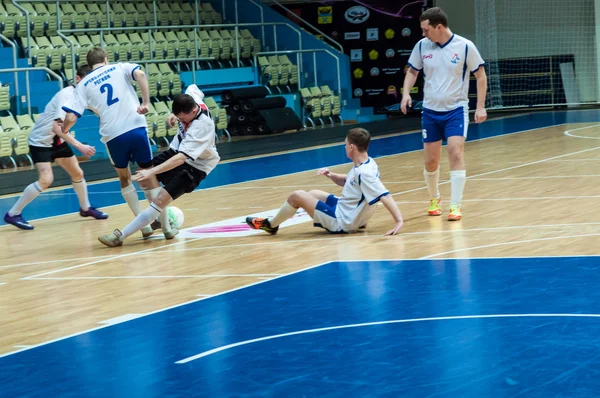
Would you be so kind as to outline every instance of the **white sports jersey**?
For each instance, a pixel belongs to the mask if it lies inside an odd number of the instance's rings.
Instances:
[[[220,159],[216,148],[215,139],[215,126],[213,120],[209,117],[208,109],[203,101],[204,95],[196,85],[192,84],[186,89],[185,93],[193,97],[204,112],[199,112],[197,117],[187,125],[179,121],[179,130],[170,145],[171,148],[187,156],[186,163],[208,174],[215,168]]]
[[[98,115],[100,119],[100,132],[102,136],[101,141],[105,143],[127,132],[147,125],[145,117],[136,112],[140,104],[136,91],[132,85],[134,81],[133,72],[141,66],[130,63],[117,63],[119,64],[101,66],[90,72],[76,87],[72,107],[62,107],[67,111],[73,112],[80,118],[85,109],[89,109]]]
[[[337,203],[335,214],[341,228],[347,232],[352,232],[358,230],[361,226],[365,225],[375,212],[376,208],[375,204],[379,201],[381,197],[390,193],[382,183],[380,179],[378,166],[374,160],[369,157],[367,161],[358,166],[353,167],[347,174],[345,184],[342,190],[342,194]]]
[[[470,41],[458,35],[453,35],[444,46],[433,42],[426,38],[421,39],[414,48],[409,59],[409,64],[414,70],[423,71],[424,81],[424,97],[423,108],[436,111],[451,111],[461,107],[468,109],[468,98],[470,73],[474,73],[485,63],[474,44]]]
[[[75,87],[69,86],[60,90],[51,100],[46,106],[43,113],[39,117],[34,126],[28,138],[28,144],[32,146],[41,147],[52,147],[55,136],[52,130],[54,122],[56,119],[64,120],[66,113],[62,108],[62,106],[72,107]]]

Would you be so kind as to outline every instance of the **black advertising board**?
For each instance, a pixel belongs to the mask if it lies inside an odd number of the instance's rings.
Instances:
[[[373,0],[369,1],[347,1],[321,2],[290,6],[290,8],[304,19],[341,44],[350,59],[352,82],[352,94],[354,98],[359,98],[362,106],[379,108],[388,107],[392,108],[400,102],[402,86],[409,56],[414,46],[422,37],[419,20],[420,15],[424,9],[425,1],[405,0]],[[422,83],[420,77],[413,91],[413,99],[418,101],[422,99]]]

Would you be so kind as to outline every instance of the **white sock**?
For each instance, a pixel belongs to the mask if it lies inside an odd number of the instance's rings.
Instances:
[[[87,189],[87,185],[85,179],[80,180],[82,181],[72,181],[73,187],[77,195],[79,201],[80,207],[83,211],[87,211],[90,207],[89,199]]]
[[[37,181],[25,187],[22,195],[9,211],[8,213],[10,216],[19,215],[25,207],[28,204],[32,201],[43,192]]]
[[[138,198],[137,192],[132,183],[126,187],[121,189],[122,195],[125,200],[133,213],[136,216],[141,213],[141,209]]]
[[[451,200],[450,204],[451,206],[455,205],[460,207],[463,196],[464,188],[466,181],[466,170],[450,170],[451,190]]]
[[[172,230],[169,220],[168,215],[168,208],[166,208],[160,213],[159,220],[161,224],[162,231],[165,232]],[[163,187],[158,187],[153,189],[144,191],[147,199],[152,203],[156,197],[157,198]]]
[[[424,175],[428,190],[431,199],[439,199],[440,195],[438,186],[439,180],[439,166],[434,172],[430,172],[424,169]]]
[[[150,206],[142,212],[137,215],[135,219],[125,227],[121,230],[122,234],[121,240],[125,239],[137,231],[141,229],[149,224],[159,216],[162,210],[154,204],[150,204]]]
[[[270,224],[273,228],[278,226],[282,223],[296,214],[297,209],[290,205],[287,200],[280,209],[276,216],[271,219]]]

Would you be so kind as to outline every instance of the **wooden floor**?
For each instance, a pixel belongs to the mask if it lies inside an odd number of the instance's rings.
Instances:
[[[381,205],[365,231],[345,236],[327,234],[307,223],[282,228],[277,236],[259,235],[235,238],[158,240],[144,241],[135,236],[120,248],[106,248],[97,241],[97,236],[122,227],[132,219],[129,209],[124,205],[108,208],[111,218],[105,222],[91,222],[72,215],[37,221],[35,233],[24,234],[11,227],[1,227],[0,292],[0,354],[98,327],[100,322],[129,314],[143,314],[247,285],[333,260],[447,258],[584,255],[598,254],[600,215],[596,208],[600,194],[600,141],[566,136],[565,131],[592,125],[565,125],[471,142],[466,145],[467,176],[462,221],[450,223],[443,217],[427,217],[428,197],[423,183],[422,151],[378,158],[382,180],[397,201],[406,220],[401,235],[393,237],[382,236],[394,223]],[[175,205],[184,210],[187,228],[278,208],[292,190],[318,188],[338,194],[340,189],[312,171],[195,192],[178,200]],[[448,164],[443,159],[440,186],[442,200],[449,199]],[[600,138],[600,126],[577,131],[586,137]],[[332,168],[336,172],[347,172],[350,163]]]

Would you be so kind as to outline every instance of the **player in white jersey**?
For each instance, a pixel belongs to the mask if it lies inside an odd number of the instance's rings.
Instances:
[[[424,39],[420,40],[414,48],[409,59],[409,65],[404,82],[401,108],[404,115],[412,104],[410,91],[422,69],[424,77],[424,96],[422,116],[422,132],[424,145],[425,165],[424,175],[430,196],[429,216],[441,216],[440,197],[438,187],[442,140],[447,138],[447,148],[450,166],[451,191],[449,221],[456,221],[462,219],[461,204],[466,178],[464,159],[464,146],[467,134],[469,120],[468,111],[469,101],[468,97],[470,72],[475,75],[477,83],[477,102],[474,120],[477,124],[484,122],[487,117],[485,106],[487,79],[484,67],[484,62],[474,44],[470,41],[453,33],[449,28],[446,14],[439,8],[435,7],[425,11],[420,18]]]
[[[326,168],[318,170],[317,175],[323,175],[329,178],[336,184],[343,187],[342,194],[339,198],[322,190],[296,191],[290,195],[275,217],[267,218],[247,217],[246,222],[251,228],[265,231],[273,235],[277,233],[280,224],[294,216],[298,208],[303,208],[314,220],[314,226],[323,228],[332,233],[353,233],[366,226],[367,222],[374,214],[377,202],[381,201],[392,216],[396,224],[386,235],[395,235],[403,224],[402,214],[389,192],[381,182],[378,167],[374,159],[370,158],[367,152],[370,140],[370,135],[368,131],[362,128],[352,128],[347,134],[345,141],[346,156],[356,165],[346,175],[333,173]]]
[[[62,131],[67,132],[87,108],[99,116],[101,140],[106,145],[109,157],[119,177],[122,195],[135,216],[141,212],[136,189],[133,184],[128,162],[136,162],[141,169],[152,167],[152,152],[148,137],[146,120],[143,115],[148,112],[149,98],[149,89],[146,75],[138,64],[128,63],[109,64],[106,52],[100,48],[94,48],[87,53],[87,61],[93,70],[80,82],[75,91],[75,99],[71,107],[63,107],[68,113]],[[157,190],[153,191],[142,183],[140,184],[149,203],[158,194]],[[147,237],[153,234],[153,230],[149,225],[142,228],[142,236]],[[133,85],[134,81],[139,85],[142,96],[141,106]]]
[[[167,205],[185,193],[192,192],[216,166],[220,159],[216,147],[215,136],[215,125],[209,114],[208,108],[203,102],[204,95],[196,85],[190,85],[185,92],[174,99],[172,107],[172,113],[169,117],[170,124],[178,121],[178,133],[171,143],[169,150],[162,152],[153,159],[153,168],[138,171],[134,177],[137,182],[145,181],[153,189],[159,189],[159,193],[148,208],[137,216],[131,223],[121,230],[116,229],[112,234],[99,237],[100,242],[110,247],[121,246],[126,238],[159,217],[165,238],[171,239],[177,235],[178,231],[169,224],[167,214]],[[160,189],[159,181],[164,186]]]
[[[80,209],[80,216],[85,217],[92,217],[96,219],[105,219],[109,216],[90,205],[87,190],[87,185],[76,157],[68,144],[76,148],[85,156],[92,156],[95,152],[95,148],[81,143],[70,134],[62,134],[61,125],[65,117],[65,112],[62,108],[63,104],[71,104],[74,94],[74,86],[68,86],[58,92],[47,105],[35,124],[28,138],[29,147],[33,162],[38,172],[38,180],[26,187],[21,196],[4,217],[5,222],[25,230],[31,230],[35,227],[24,220],[21,214],[24,208],[52,184],[54,177],[51,163],[54,161],[68,173],[72,180],[72,184],[78,198]],[[86,64],[78,68],[74,83],[78,84],[91,70]]]

